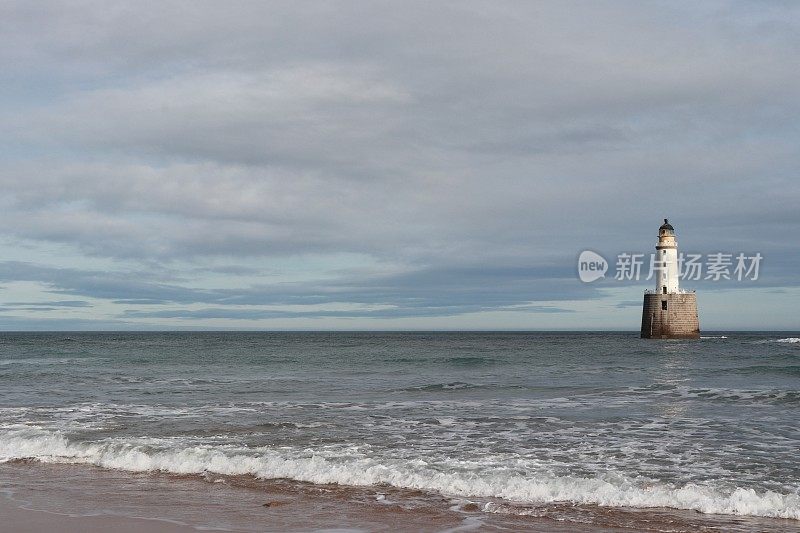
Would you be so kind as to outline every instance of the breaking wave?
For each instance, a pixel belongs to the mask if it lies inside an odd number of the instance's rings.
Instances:
[[[778,343],[793,344],[800,343],[800,337],[786,337],[788,338],[774,339],[769,339],[753,341],[753,344],[761,344]]]
[[[484,388],[488,386],[456,381],[455,382],[439,383],[408,387],[400,390],[399,392],[425,392],[448,391],[463,390]]]
[[[74,463],[135,472],[161,472],[184,475],[190,474],[249,475],[262,479],[283,478],[312,483],[357,486],[388,485],[403,488],[432,491],[454,496],[496,498],[522,503],[570,502],[615,507],[667,507],[693,510],[708,513],[800,519],[800,495],[733,487],[719,487],[703,484],[671,485],[655,481],[646,482],[611,473],[596,478],[528,474],[487,468],[471,469],[467,463],[460,468],[442,468],[424,461],[372,457],[362,449],[319,450],[263,447],[253,448],[229,445],[200,445],[177,439],[109,439],[97,442],[72,442],[61,433],[19,424],[0,429],[0,462],[31,460],[52,463]]]
[[[800,391],[793,391],[776,389],[760,390],[729,389],[717,388],[699,388],[679,387],[672,393],[686,399],[698,399],[708,401],[741,402],[749,405],[754,404],[768,403],[775,404],[800,403]],[[800,367],[795,366],[786,368],[765,366],[754,366],[741,369],[741,373],[756,373],[761,374],[770,371],[777,373],[789,375],[800,375]]]
[[[495,357],[473,356],[456,356],[445,359],[444,362],[452,366],[467,367],[494,365],[498,364],[500,361]]]

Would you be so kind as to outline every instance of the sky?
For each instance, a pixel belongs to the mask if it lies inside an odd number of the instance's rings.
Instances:
[[[682,252],[762,255],[758,279],[702,279],[682,284],[697,290],[701,329],[798,330],[800,202],[800,4],[793,2],[616,2],[330,1],[301,2],[103,1],[2,2],[0,17],[0,330],[150,330],[154,329],[341,330],[639,330],[642,294],[653,281],[607,277],[586,284],[578,278],[577,256],[586,249],[602,254],[613,271],[618,253],[653,253],[659,226],[666,216],[675,227]]]

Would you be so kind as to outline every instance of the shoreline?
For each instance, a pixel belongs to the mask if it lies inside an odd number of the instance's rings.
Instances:
[[[77,465],[34,463],[0,464],[0,484],[5,494],[0,497],[0,521],[11,531],[22,533],[59,532],[67,533],[100,532],[186,533],[199,530],[241,532],[288,531],[416,531],[448,533],[458,531],[526,531],[551,533],[681,532],[770,530],[777,532],[797,530],[798,522],[793,520],[705,514],[665,508],[619,508],[579,505],[566,502],[553,504],[526,505],[494,500],[490,505],[492,511],[485,511],[486,499],[473,501],[436,494],[388,487],[350,487],[334,485],[317,485],[287,480],[259,480],[246,476],[229,477],[178,476],[160,473],[134,473]]]

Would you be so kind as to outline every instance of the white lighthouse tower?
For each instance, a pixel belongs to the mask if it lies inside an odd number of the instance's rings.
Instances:
[[[656,247],[655,268],[657,272],[655,291],[645,291],[643,306],[641,329],[641,337],[666,339],[677,338],[699,338],[700,334],[696,295],[693,291],[686,291],[679,288],[679,270],[677,244],[674,227],[664,218],[664,224],[659,227],[658,242]]]
[[[655,258],[658,274],[656,277],[656,291],[662,294],[679,293],[679,271],[677,247],[677,243],[673,226],[669,224],[668,219],[664,218],[664,224],[659,227],[658,243],[656,247],[657,253]]]

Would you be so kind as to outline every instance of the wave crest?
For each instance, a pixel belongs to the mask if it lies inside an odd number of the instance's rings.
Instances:
[[[249,448],[230,445],[193,445],[181,439],[112,439],[96,442],[73,442],[60,433],[21,424],[0,429],[0,461],[36,460],[41,462],[87,464],[106,468],[138,472],[158,471],[175,474],[251,475],[262,480],[283,478],[313,483],[364,486],[387,484],[400,488],[433,491],[452,496],[498,498],[519,503],[547,503],[564,501],[613,507],[669,507],[710,513],[800,519],[800,495],[735,487],[728,489],[707,485],[691,484],[675,486],[657,482],[646,483],[615,474],[592,478],[544,475],[522,475],[512,472],[438,468],[425,462],[370,457],[364,450],[334,451],[261,447]]]

